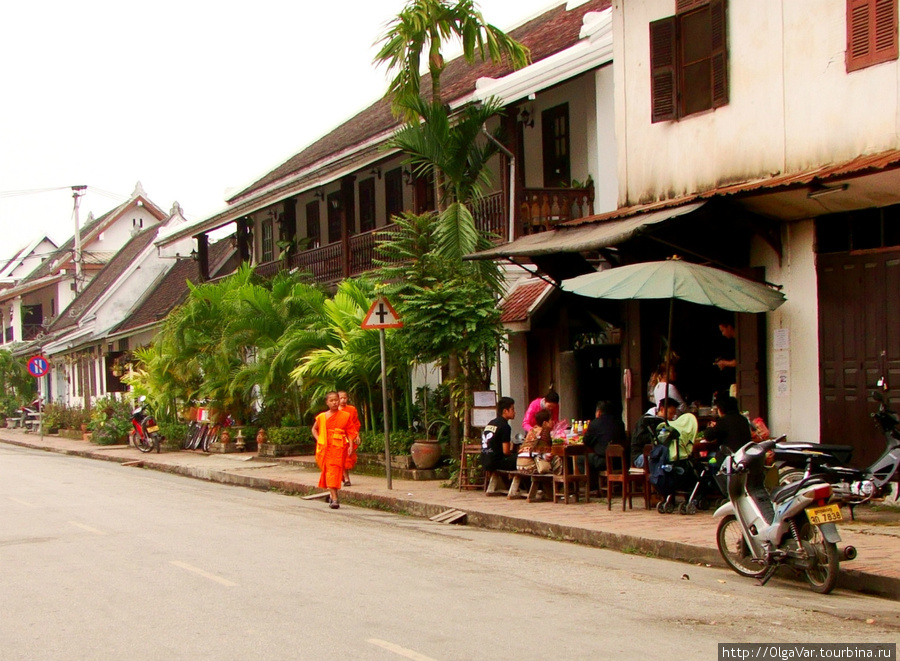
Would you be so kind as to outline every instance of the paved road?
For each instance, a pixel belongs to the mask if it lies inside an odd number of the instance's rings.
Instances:
[[[896,642],[900,636],[900,604],[846,592],[820,598],[798,583],[775,581],[765,588],[725,571],[581,547],[531,537],[427,522],[372,510],[347,507],[332,512],[321,502],[212,484],[134,468],[0,445],[0,659],[229,659],[446,660],[493,658],[715,659],[717,642]]]

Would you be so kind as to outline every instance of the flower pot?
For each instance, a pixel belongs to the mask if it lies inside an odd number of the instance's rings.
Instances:
[[[421,439],[414,442],[410,449],[411,456],[417,469],[426,470],[434,468],[439,462],[441,458],[441,450],[440,443],[434,440]]]

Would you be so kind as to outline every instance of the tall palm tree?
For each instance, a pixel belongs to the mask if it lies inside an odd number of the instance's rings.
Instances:
[[[487,57],[496,62],[506,56],[516,69],[528,65],[529,49],[491,24],[486,23],[474,0],[410,0],[403,10],[387,26],[378,42],[382,46],[373,60],[377,64],[386,64],[393,75],[387,94],[391,97],[395,113],[411,119],[416,116],[408,104],[420,95],[422,56],[427,53],[427,67],[431,77],[431,101],[433,105],[443,105],[440,78],[445,66],[442,50],[448,39],[459,38],[463,48],[463,55],[468,63],[474,63],[477,54],[483,61]]]

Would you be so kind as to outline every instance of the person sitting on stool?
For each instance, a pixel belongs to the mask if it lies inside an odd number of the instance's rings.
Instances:
[[[509,397],[502,397],[499,401],[497,407],[498,416],[485,426],[482,435],[482,466],[485,471],[505,470],[516,471],[516,458],[511,438],[511,429],[509,421],[515,418],[515,401]]]

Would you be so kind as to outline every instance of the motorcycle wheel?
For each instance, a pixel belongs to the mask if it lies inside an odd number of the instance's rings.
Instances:
[[[799,532],[802,545],[812,558],[814,564],[808,569],[804,569],[804,575],[812,590],[821,594],[828,594],[835,588],[839,571],[839,554],[835,543],[826,541],[818,526],[812,525],[807,522],[801,528]]]
[[[781,486],[799,481],[804,477],[804,470],[788,466],[787,466],[779,469],[779,486]]]
[[[728,514],[720,522],[717,529],[716,540],[718,550],[728,566],[739,575],[751,578],[757,578],[765,574],[767,568],[763,565],[753,561],[752,555],[743,536],[740,523],[734,515]]]
[[[140,452],[144,453],[148,453],[153,449],[153,445],[148,438],[140,434],[134,434],[134,445]]]

